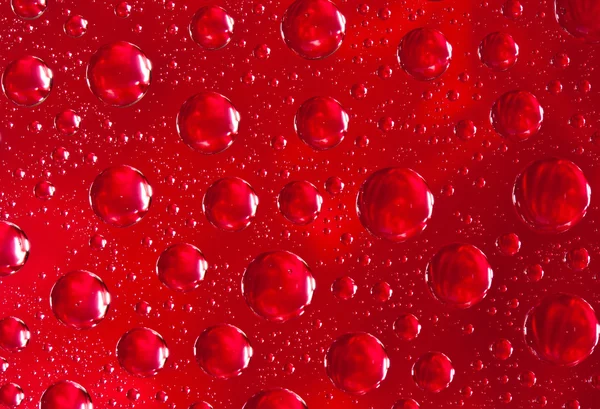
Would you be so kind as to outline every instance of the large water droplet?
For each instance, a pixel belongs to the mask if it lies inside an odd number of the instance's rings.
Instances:
[[[38,18],[46,11],[47,7],[47,0],[11,0],[11,6],[14,13],[19,17],[28,20],[32,20]]]
[[[259,200],[257,195],[253,188],[243,179],[235,177],[226,177],[215,182],[209,187],[204,196],[202,205],[204,213],[211,224],[216,227],[224,231],[233,232],[241,231],[250,225],[255,218]]]
[[[451,361],[445,354],[438,352],[428,352],[420,357],[413,366],[412,371],[413,378],[418,387],[426,391],[436,393],[441,391],[448,387],[454,378],[455,370]]]
[[[314,221],[318,216],[321,210],[323,199],[318,190],[315,186],[307,181],[295,181],[287,184],[281,191],[278,196],[278,205],[279,209],[285,218],[291,222],[298,225],[305,225]]]
[[[28,327],[23,321],[13,316],[9,316],[0,320],[0,348],[1,348],[9,352],[18,352],[24,349],[29,343],[30,337],[31,335]]]
[[[41,398],[39,405],[40,409],[93,409],[93,406],[91,398],[87,391],[80,385],[71,381],[59,381],[46,389]]]
[[[165,286],[176,291],[185,292],[197,289],[204,277],[208,264],[202,252],[196,247],[190,244],[184,243],[179,243],[169,247],[162,252],[158,259],[156,269],[158,277]]]
[[[558,22],[566,31],[577,38],[581,38],[590,43],[600,43],[600,3],[596,0],[555,0],[555,15]]]
[[[2,76],[2,88],[7,98],[17,105],[21,106],[32,107],[42,103],[50,94],[53,84],[53,72],[40,58],[32,56],[25,56],[9,63]]]
[[[29,256],[30,244],[28,239],[24,232],[17,226],[11,223],[4,221],[0,221],[0,277],[8,276],[20,270],[25,264]]]
[[[512,67],[516,63],[519,53],[519,48],[511,35],[503,32],[494,32],[487,35],[480,44],[478,51],[481,62],[494,71],[505,71]]]
[[[408,74],[417,79],[423,81],[428,81],[439,77],[448,69],[452,56],[452,48],[443,33],[437,30],[429,28],[417,28],[406,34],[402,39],[398,47],[397,54],[400,65]]]
[[[126,371],[133,375],[141,377],[147,377],[156,375],[164,366],[169,355],[169,350],[162,336],[156,332],[148,328],[137,328],[129,331],[122,336],[118,343],[116,352],[119,363]]]
[[[250,398],[244,405],[242,409],[308,409],[306,403],[295,393],[286,389],[273,389],[259,392]]]
[[[535,95],[529,92],[514,90],[506,93],[496,100],[491,110],[490,119],[493,126],[497,133],[504,138],[514,141],[522,141],[527,139],[536,134],[540,129],[543,119],[544,112]]]
[[[209,50],[216,50],[225,47],[231,40],[234,28],[234,19],[223,8],[213,5],[209,5],[200,8],[194,15],[190,23],[189,28],[190,34],[193,41],[200,46]]]
[[[194,348],[196,360],[204,372],[215,377],[225,379],[237,376],[249,365],[253,350],[247,337],[240,329],[232,325],[218,325],[204,330],[197,339]]]
[[[302,103],[295,116],[295,130],[302,141],[315,150],[327,150],[339,145],[347,134],[349,121],[349,116],[339,102],[330,97],[314,97]]]

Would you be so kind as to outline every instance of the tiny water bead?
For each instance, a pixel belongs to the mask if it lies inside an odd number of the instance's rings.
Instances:
[[[347,276],[344,276],[337,279],[333,282],[331,290],[335,297],[341,300],[347,301],[353,298],[357,290],[357,286],[352,278]]]
[[[568,230],[581,221],[586,214],[591,198],[591,189],[583,172],[579,167],[569,160],[556,158],[548,158],[533,162],[518,176],[514,184],[512,200],[517,212],[521,220],[528,226],[537,232],[550,233],[560,233]]]
[[[99,322],[103,320],[110,306],[111,298],[109,291],[103,281],[96,275],[87,271],[80,270],[70,272],[64,275],[56,282],[51,291],[50,300],[51,309],[58,320],[65,325],[80,330],[95,327]]]
[[[514,90],[504,94],[495,101],[491,110],[490,117],[492,125],[498,134],[502,137],[515,142],[527,140],[538,132],[542,124],[544,116],[544,111],[534,94],[527,91]]]
[[[11,7],[14,13],[19,17],[23,19],[30,20],[37,19],[46,11],[47,7],[47,0],[11,0]]]
[[[19,106],[32,107],[40,104],[49,96],[53,86],[53,73],[43,60],[34,56],[25,56],[10,62],[4,71],[1,82],[3,91],[7,98],[15,104]]]
[[[284,41],[290,49],[302,57],[308,59],[313,60],[326,58],[339,49],[345,36],[346,26],[346,20],[335,4],[328,0],[297,0],[289,6],[282,17],[281,26],[281,33]]]
[[[390,360],[384,347],[378,339],[369,333],[348,333],[336,339],[329,348],[325,357],[325,366],[327,374],[337,388],[347,393],[355,395],[362,395],[378,387],[386,377],[390,364]]]
[[[293,253],[285,251],[271,251],[258,256],[247,266],[242,279],[242,293],[247,303],[254,313],[263,318],[273,322],[285,322],[292,318],[302,315],[312,299],[315,288],[315,281],[309,268],[305,261]]]
[[[580,38],[590,43],[600,43],[600,3],[595,0],[554,0],[555,15],[557,20],[561,27],[576,38]]]
[[[425,279],[433,296],[441,302],[447,305],[458,308],[469,308],[482,300],[490,289],[493,277],[493,271],[484,253],[474,245],[456,243],[445,246],[434,255],[427,267]]]
[[[535,306],[528,312],[524,326],[525,340],[533,352],[541,359],[556,365],[567,366],[575,366],[592,354],[598,342],[598,335],[600,331],[600,327],[594,310],[587,301],[577,296],[561,293],[544,297],[540,303]]]
[[[71,109],[67,109],[56,116],[55,121],[55,128],[63,135],[67,136],[71,136],[75,134],[79,131],[81,120],[82,120],[78,113]]]
[[[394,167],[379,170],[369,176],[361,186],[357,198],[357,212],[363,226],[373,235],[395,242],[403,242],[418,235],[426,228],[433,211],[434,200],[433,195],[424,179],[416,172],[407,168]]]
[[[93,405],[92,400],[88,392],[80,385],[74,382],[65,380],[56,383],[47,388],[41,397],[39,405],[39,409],[93,409]]]
[[[487,35],[480,44],[478,51],[481,62],[494,71],[505,71],[513,67],[517,60],[519,53],[519,47],[511,35],[503,32],[494,32]]]
[[[394,322],[393,327],[394,332],[398,338],[404,341],[409,341],[413,340],[418,337],[421,331],[421,325],[418,319],[415,315],[408,313],[404,313],[399,316]]]
[[[452,47],[442,32],[431,28],[422,27],[412,30],[403,37],[398,47],[397,54],[399,63],[406,73],[418,80],[425,81],[429,81],[438,78],[448,69],[452,56]]]
[[[0,278],[8,276],[13,274],[20,270],[26,263],[28,259],[30,251],[30,243],[25,233],[17,225],[4,221],[0,221]]]
[[[401,399],[395,402],[395,403],[392,407],[392,409],[419,409],[420,405],[414,400],[409,398],[410,399]]]
[[[136,103],[147,93],[151,82],[152,74],[152,64],[140,48],[133,44],[123,41],[117,41],[103,46],[94,53],[89,62],[86,73],[88,86],[94,95],[107,105],[118,107],[127,107]]]
[[[440,352],[428,352],[418,358],[412,368],[412,375],[414,380],[418,387],[428,392],[436,393],[440,392],[448,387],[454,378],[455,372],[454,366],[448,357],[444,354]]]
[[[238,134],[240,119],[240,114],[230,100],[222,95],[215,92],[201,92],[188,99],[182,106],[177,117],[177,131],[184,143],[196,151],[207,155],[220,153],[232,145]]]
[[[130,374],[140,377],[147,377],[156,375],[164,366],[169,355],[169,350],[166,343],[160,334],[149,328],[137,328],[129,331],[122,336],[118,342],[116,352],[120,366],[126,370]]]
[[[5,407],[12,408],[20,405],[23,400],[25,396],[23,389],[18,385],[14,383],[7,383],[0,386],[0,407],[4,406]]]
[[[202,202],[203,211],[210,223],[215,227],[221,230],[229,232],[237,232],[246,228],[252,223],[256,216],[257,209],[259,204],[259,199],[254,189],[243,179],[236,177],[226,177],[216,181],[207,189]]]
[[[347,134],[349,122],[349,115],[337,100],[330,97],[314,97],[302,103],[295,116],[295,120],[294,124],[296,132],[302,141],[315,150],[326,150],[331,149],[339,145]]]
[[[29,343],[31,335],[29,329],[25,323],[17,317],[10,316],[0,320],[0,348],[9,352],[18,352],[24,349]]]
[[[208,264],[202,252],[196,247],[187,243],[180,243],[169,246],[162,252],[157,261],[156,270],[159,279],[165,286],[174,291],[185,292],[191,291],[199,287],[200,283],[204,279]]]
[[[292,391],[285,389],[273,389],[271,390],[265,390],[255,394],[245,403],[242,409],[309,409],[302,398]]]
[[[253,354],[253,350],[247,337],[240,329],[232,325],[219,325],[208,328],[202,332],[195,342],[194,351],[197,363],[205,373],[217,378],[226,379],[240,375],[244,369],[248,367],[251,358]]]
[[[95,214],[106,223],[115,227],[128,227],[140,221],[149,211],[152,201],[152,188],[144,175],[133,167],[125,165],[118,165],[106,169],[97,176],[90,189],[90,203]]]
[[[197,10],[192,19],[189,26],[189,30],[192,40],[201,47],[208,50],[217,50],[226,46],[231,40],[234,28],[234,19],[223,8],[213,5],[208,5]]]
[[[291,222],[298,225],[306,225],[314,221],[318,216],[321,210],[323,199],[317,188],[308,181],[294,181],[289,183],[282,189],[277,198],[278,208],[285,218]]]

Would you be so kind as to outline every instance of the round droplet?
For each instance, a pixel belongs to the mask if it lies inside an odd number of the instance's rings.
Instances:
[[[152,63],[136,45],[123,41],[118,41],[103,46],[94,53],[87,67],[87,79],[88,85],[93,94],[106,104],[119,107],[127,107],[139,101],[147,92],[151,83],[152,71]]]
[[[516,179],[513,190],[513,202],[518,214],[523,222],[531,228],[539,232],[557,233],[566,231],[582,220],[586,213],[591,200],[591,189],[584,174],[580,168],[569,160],[554,158],[548,158],[531,163]]]
[[[121,165],[107,168],[95,178],[90,190],[90,202],[93,210],[98,217],[106,223],[116,227],[128,227],[140,221],[149,211],[152,200],[152,188],[144,175],[135,168],[125,165]]]
[[[357,290],[357,286],[352,278],[347,276],[336,279],[332,285],[332,291],[335,297],[341,300],[349,300],[353,298]]]
[[[20,270],[25,264],[29,256],[30,244],[28,239],[24,232],[17,226],[11,223],[4,221],[0,221],[0,277],[6,277]]]
[[[93,409],[93,406],[91,398],[87,391],[80,385],[71,381],[59,381],[46,389],[40,400],[39,409]]]
[[[64,32],[69,36],[74,38],[78,38],[84,35],[87,31],[88,21],[80,15],[74,15],[69,17],[65,23],[64,28]]]
[[[240,329],[232,325],[218,325],[207,329],[202,332],[195,342],[194,351],[197,362],[203,371],[208,374],[217,378],[225,379],[237,376],[248,366],[253,353],[253,350],[247,337]]]
[[[541,359],[556,365],[575,366],[591,355],[598,342],[598,336],[600,329],[594,309],[583,299],[577,296],[560,293],[544,297],[541,302],[529,311],[525,320],[524,330],[527,343],[533,352]]]
[[[600,43],[600,3],[596,0],[555,0],[555,15],[558,22],[562,28],[575,37],[580,38],[590,43]]]
[[[238,134],[240,114],[228,98],[215,92],[202,92],[190,98],[183,104],[177,117],[177,128],[179,135],[186,145],[202,154],[215,154],[223,151],[232,145]]]
[[[449,67],[452,56],[452,48],[443,33],[437,30],[429,28],[417,28],[406,34],[402,39],[398,47],[397,54],[399,62],[404,71],[418,80],[427,81],[437,78],[443,74]]]
[[[23,321],[15,317],[10,316],[0,320],[0,347],[6,351],[11,352],[18,352],[24,349],[29,344],[30,336],[31,335],[28,327]]]
[[[420,357],[415,363],[412,368],[412,375],[414,380],[418,387],[428,392],[437,393],[447,388],[454,378],[455,370],[451,361],[445,354],[438,352],[428,352]]]
[[[79,129],[81,121],[81,117],[74,111],[69,109],[62,112],[56,116],[55,121],[55,126],[58,131],[62,134],[66,136],[71,136],[77,133]]]
[[[22,388],[18,385],[14,383],[7,383],[0,386],[0,407],[3,406],[10,408],[13,408],[20,405],[23,400],[25,396]]]
[[[318,190],[315,186],[307,181],[294,181],[286,185],[281,191],[278,196],[278,206],[280,211],[286,219],[295,224],[300,225],[306,225],[314,221],[318,216],[321,210],[323,199]]]
[[[433,195],[424,179],[419,174],[408,168],[386,168],[378,171],[369,176],[362,185],[357,196],[357,212],[363,226],[373,235],[396,242],[403,242],[419,234],[425,229],[432,214],[434,202]]]
[[[32,20],[38,18],[46,11],[47,7],[47,0],[11,0],[11,6],[14,13],[20,18],[28,20]]]
[[[339,49],[345,36],[346,20],[344,16],[333,3],[327,0],[298,0],[291,4],[284,14],[281,23],[281,32],[283,39],[289,48],[302,57],[311,60],[326,58]]]
[[[478,51],[481,62],[494,71],[505,71],[512,67],[516,63],[519,53],[519,48],[511,35],[503,32],[494,32],[487,35],[480,44]]]
[[[540,129],[543,119],[544,111],[537,99],[531,92],[514,90],[506,93],[496,100],[491,110],[490,119],[493,126],[497,133],[504,138],[517,142],[525,140],[536,134]]]
[[[119,363],[128,373],[141,377],[147,377],[156,375],[164,366],[169,355],[169,351],[165,342],[161,335],[151,329],[145,328],[136,328],[124,334],[119,340],[116,352]]]
[[[53,313],[60,322],[75,329],[88,329],[96,326],[106,316],[111,300],[111,296],[104,282],[96,275],[86,271],[73,271],[64,275],[56,282],[51,291],[50,299],[50,303]]]
[[[426,281],[433,296],[443,303],[458,308],[468,308],[480,302],[485,296],[491,287],[493,275],[493,271],[484,253],[472,244],[456,244],[446,245],[434,255],[427,267],[426,274]]]
[[[400,399],[393,405],[392,409],[418,409],[421,407],[420,406],[415,400],[411,399]]]
[[[399,316],[393,324],[393,328],[395,333],[401,340],[408,341],[414,340],[420,333],[421,329],[421,325],[417,317],[410,313],[406,313]]]
[[[296,113],[294,126],[297,134],[304,143],[316,150],[327,150],[335,147],[341,143],[348,132],[349,116],[339,102],[330,97],[313,97],[302,104]]]
[[[385,378],[390,365],[390,361],[384,347],[378,339],[369,333],[350,333],[337,338],[330,346],[325,357],[325,366],[327,374],[335,386],[344,392],[356,395],[362,395],[378,387]]]
[[[3,91],[9,100],[20,106],[33,107],[43,102],[50,94],[53,84],[53,72],[42,59],[32,56],[25,56],[9,63],[4,72],[2,78],[2,85]]]
[[[226,46],[231,40],[234,28],[234,20],[223,8],[213,5],[200,7],[194,15],[190,23],[189,28],[190,34],[193,41],[200,46],[209,50],[217,50]]]
[[[273,389],[259,392],[250,398],[241,409],[308,409],[306,403],[295,393],[286,389]]]
[[[242,280],[242,293],[253,312],[269,321],[278,322],[283,322],[303,314],[312,299],[315,286],[315,281],[307,264],[299,257],[291,252],[283,251],[272,251],[260,255],[253,260],[245,270]]]
[[[187,292],[198,288],[202,280],[204,279],[208,264],[202,252],[196,247],[190,244],[184,243],[172,245],[163,251],[159,257],[157,262],[156,269],[159,280],[167,287],[172,290],[182,292]]]
[[[259,202],[258,196],[255,191],[245,180],[235,177],[226,177],[215,182],[209,187],[204,196],[202,205],[204,213],[211,224],[217,228],[224,231],[233,232],[241,231],[250,225],[254,220]]]

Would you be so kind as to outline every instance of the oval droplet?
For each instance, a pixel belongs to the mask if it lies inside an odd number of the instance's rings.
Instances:
[[[170,246],[163,251],[159,257],[157,262],[156,269],[159,280],[167,287],[172,290],[182,292],[187,292],[198,288],[202,280],[204,279],[208,264],[202,252],[196,247],[187,243],[178,243]]]
[[[323,199],[318,190],[314,185],[307,181],[295,181],[287,184],[281,191],[278,196],[278,208],[285,218],[291,222],[298,225],[306,225],[316,220],[321,210]]]
[[[219,325],[208,328],[202,332],[195,342],[194,351],[197,362],[203,371],[208,374],[217,378],[225,379],[234,377],[240,375],[248,366],[253,353],[253,350],[247,337],[240,329],[232,325]]]
[[[349,116],[339,102],[330,97],[313,97],[302,104],[296,113],[294,126],[297,134],[304,143],[316,150],[327,150],[336,147],[342,142],[348,131]]]
[[[91,398],[88,392],[80,385],[71,381],[59,381],[46,389],[40,400],[39,409],[93,409],[93,406]]]
[[[535,95],[529,92],[514,90],[506,93],[496,100],[491,110],[490,119],[493,126],[497,133],[504,138],[517,142],[526,140],[537,133],[542,125],[544,112]]]
[[[308,409],[306,403],[295,393],[286,389],[274,389],[262,391],[252,396],[244,405],[241,409]]]
[[[26,324],[18,318],[11,316],[1,319],[0,322],[0,347],[6,351],[11,352],[18,352],[24,349],[29,343],[31,334]]]
[[[197,10],[192,19],[189,26],[189,30],[192,40],[200,46],[208,50],[217,50],[226,46],[231,40],[234,28],[234,19],[223,8],[213,5],[208,5]]]
[[[43,60],[34,56],[25,56],[9,63],[2,76],[2,86],[4,94],[15,104],[20,106],[31,107],[41,104],[50,94],[53,84],[53,73]]]
[[[149,328],[137,328],[129,331],[122,336],[118,342],[116,352],[119,363],[126,371],[133,375],[141,377],[147,377],[156,375],[164,366],[169,355],[169,350],[164,340],[161,335]]]
[[[397,54],[399,63],[406,73],[418,80],[427,81],[440,77],[449,67],[452,56],[452,47],[444,35],[444,34],[437,30],[423,27],[412,30],[403,37],[398,47]]]
[[[28,259],[30,250],[30,244],[28,239],[24,232],[17,225],[4,221],[0,221],[0,277],[6,277],[18,271],[24,266]]]
[[[428,392],[438,393],[447,388],[454,378],[455,370],[451,361],[445,354],[438,352],[428,352],[421,356],[415,363],[412,368],[412,375],[414,380],[418,387]]]
[[[254,220],[259,202],[259,199],[255,191],[245,180],[235,177],[226,177],[215,182],[208,188],[204,196],[202,205],[204,214],[212,225],[221,230],[229,232],[237,232],[242,230],[249,226]]]
[[[494,71],[505,71],[514,66],[517,61],[519,53],[519,47],[510,34],[499,32],[494,32],[487,35],[480,44],[478,51],[481,62]]]

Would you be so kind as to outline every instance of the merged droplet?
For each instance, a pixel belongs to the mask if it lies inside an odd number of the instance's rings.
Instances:
[[[103,320],[110,306],[111,298],[109,291],[103,281],[97,276],[87,271],[71,271],[64,275],[56,282],[51,291],[50,300],[50,304],[53,312],[57,319],[64,324],[76,329],[88,329],[96,326],[99,322]]]
[[[556,365],[575,366],[591,355],[597,345],[600,328],[594,309],[583,299],[577,296],[560,293],[544,297],[542,301],[528,312],[524,326],[525,338],[532,351],[541,359]]]
[[[148,328],[137,328],[129,331],[122,336],[118,342],[116,352],[119,363],[128,373],[141,377],[147,377],[156,375],[164,366],[169,355],[169,350],[162,336],[153,330]]]
[[[505,71],[512,67],[516,63],[519,53],[519,47],[510,34],[502,32],[494,32],[487,35],[480,44],[478,51],[481,62],[494,71]]]
[[[19,17],[28,20],[32,20],[38,18],[46,11],[47,7],[47,0],[11,0],[11,7],[14,13]]]
[[[204,213],[211,224],[217,228],[224,231],[233,232],[241,231],[250,225],[254,220],[259,202],[259,199],[255,191],[245,180],[235,177],[226,177],[215,182],[209,187],[204,196],[202,204]]]
[[[323,199],[318,190],[314,185],[307,181],[295,181],[287,184],[281,191],[278,196],[278,205],[279,209],[285,218],[291,222],[298,225],[306,225],[314,221],[318,216],[321,210]]]
[[[4,407],[13,408],[20,405],[23,400],[25,396],[22,388],[18,385],[14,383],[7,383],[0,386],[0,407]]]
[[[555,15],[558,22],[567,32],[576,37],[584,40],[590,43],[600,43],[600,2],[593,0],[555,0]]]
[[[404,313],[399,316],[393,324],[393,328],[396,335],[402,340],[406,341],[410,341],[416,338],[420,333],[421,329],[421,325],[417,317],[412,314],[408,313]]]
[[[243,370],[247,368],[253,353],[253,350],[247,337],[240,329],[232,325],[219,325],[208,328],[202,332],[195,342],[194,351],[197,362],[203,371],[208,374],[215,377],[225,379],[240,375]]]
[[[291,252],[283,251],[264,252],[254,259],[245,270],[242,280],[242,292],[248,304],[254,313],[270,321],[277,322],[283,322],[303,314],[306,308],[311,302],[315,286],[315,281],[307,264],[299,257]]]
[[[190,98],[183,104],[177,117],[177,129],[180,137],[189,147],[203,154],[215,154],[223,151],[233,144],[238,134],[240,114],[230,100],[222,95],[215,92],[202,92]]]
[[[87,79],[88,85],[93,94],[106,104],[119,107],[127,107],[139,101],[148,91],[151,82],[152,72],[152,64],[140,48],[133,44],[123,41],[118,41],[103,46],[97,50],[91,58],[87,68]]]
[[[455,370],[451,361],[446,355],[440,352],[428,352],[421,356],[415,363],[412,368],[412,375],[414,380],[418,387],[428,392],[438,393],[448,387],[454,378]]]
[[[536,134],[539,130],[543,121],[543,116],[544,112],[535,95],[527,91],[514,90],[506,93],[496,100],[491,110],[490,117],[491,123],[498,134],[504,138],[517,142],[525,140]]]
[[[384,347],[378,339],[369,333],[350,333],[337,338],[330,346],[325,357],[325,366],[327,374],[335,386],[344,392],[356,395],[362,395],[378,387],[385,378],[390,365],[390,361]]]
[[[34,56],[25,56],[9,63],[2,76],[2,85],[3,91],[7,98],[17,105],[21,106],[32,107],[42,103],[50,94],[53,84],[53,73],[43,60]]]
[[[196,289],[204,278],[208,264],[202,252],[196,247],[187,243],[181,243],[172,245],[164,250],[159,257],[157,262],[156,269],[159,280],[167,287],[173,290],[181,292],[186,292]]]
[[[346,20],[335,4],[327,0],[298,0],[291,4],[284,14],[281,23],[281,32],[283,39],[289,48],[302,57],[308,59],[322,59],[329,56],[339,49],[345,36]]]
[[[341,143],[348,132],[349,116],[339,102],[330,97],[314,97],[302,103],[295,116],[295,122],[294,124],[296,132],[302,141],[315,150],[327,150],[335,147]]]
[[[0,221],[0,277],[6,277],[20,270],[25,264],[29,256],[30,248],[30,244],[28,239],[24,232],[17,226],[9,222],[4,221]]]
[[[259,392],[250,398],[241,409],[308,409],[307,405],[300,396],[290,390],[284,389],[273,389]]]
[[[434,202],[433,194],[424,179],[416,172],[407,168],[394,167],[379,170],[368,177],[362,185],[357,196],[357,212],[363,226],[373,235],[396,242],[402,242],[416,236],[425,229],[432,214]]]
[[[548,158],[531,163],[516,179],[513,190],[513,202],[521,220],[531,228],[538,232],[559,233],[568,230],[582,220],[586,213],[591,200],[591,189],[584,174],[580,168],[572,162],[566,159]]]
[[[415,29],[406,34],[402,39],[398,47],[397,54],[399,63],[406,73],[418,80],[427,81],[437,78],[443,74],[449,67],[452,56],[452,48],[443,33],[435,29],[423,27]]]
[[[149,211],[152,200],[152,188],[144,175],[133,167],[125,165],[118,165],[106,169],[96,177],[90,189],[90,203],[95,214],[106,223],[116,227],[128,227],[140,221]]]
[[[24,349],[29,343],[30,337],[31,335],[29,329],[25,323],[18,318],[11,316],[1,319],[0,322],[0,348],[1,348],[9,352],[18,352]]]
[[[493,275],[493,271],[484,253],[474,245],[455,243],[444,247],[436,253],[427,266],[426,275],[426,281],[433,296],[443,303],[458,308],[468,308],[480,302],[485,296],[491,287]]]
[[[197,10],[192,19],[189,26],[189,31],[192,39],[195,43],[204,48],[210,50],[216,50],[225,47],[231,40],[234,28],[234,19],[223,8],[213,5],[208,5]]]
[[[39,405],[40,409],[93,409],[93,404],[89,393],[80,385],[71,381],[59,381],[46,389],[41,398]]]

